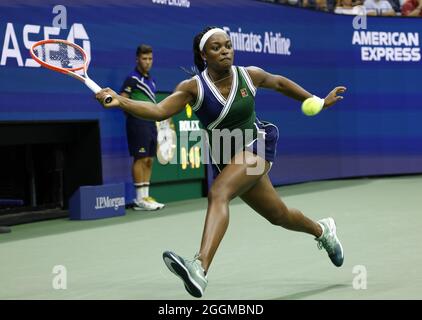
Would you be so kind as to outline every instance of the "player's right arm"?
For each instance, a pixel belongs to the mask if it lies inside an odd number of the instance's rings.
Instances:
[[[183,110],[188,102],[192,104],[195,102],[197,95],[197,89],[196,80],[190,79],[182,82],[177,86],[173,93],[162,101],[156,104],[149,102],[132,100],[126,97],[119,95],[109,88],[101,90],[96,96],[97,99],[105,108],[118,107],[134,116],[149,120],[161,121],[162,120],[167,119]],[[111,95],[113,99],[111,103],[107,104],[104,101],[106,95]]]

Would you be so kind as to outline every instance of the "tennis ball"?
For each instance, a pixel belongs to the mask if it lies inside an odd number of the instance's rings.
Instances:
[[[301,108],[303,113],[308,116],[313,116],[319,113],[322,109],[324,104],[324,100],[315,96],[308,98],[302,103],[302,104]]]

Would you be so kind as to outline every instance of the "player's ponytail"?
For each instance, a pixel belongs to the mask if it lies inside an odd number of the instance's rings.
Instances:
[[[195,36],[193,42],[194,64],[201,73],[206,67],[206,65],[204,61],[201,56],[199,46],[201,39],[204,35],[205,33],[211,29],[216,28],[208,26],[200,33]]]

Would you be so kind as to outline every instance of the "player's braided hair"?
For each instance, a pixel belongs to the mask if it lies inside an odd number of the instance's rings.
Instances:
[[[205,69],[206,65],[201,56],[199,46],[201,39],[207,31],[216,27],[207,26],[202,32],[201,32],[194,37],[193,44],[194,62],[198,70],[201,72]]]
[[[214,27],[208,26],[199,33],[194,37],[193,44],[194,62],[195,66],[189,67],[191,68],[180,67],[183,71],[192,76],[198,75],[199,74],[204,70],[205,70],[206,65],[204,61],[201,56],[199,46],[201,40],[205,33],[210,30],[215,28],[217,27]]]

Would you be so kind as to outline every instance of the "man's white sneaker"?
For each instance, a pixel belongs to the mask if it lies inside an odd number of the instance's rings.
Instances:
[[[158,203],[154,198],[149,196],[150,197],[147,197],[143,198],[143,200],[154,205],[155,206],[159,209],[165,208],[164,207],[165,205],[161,203]]]
[[[139,200],[135,199],[134,198],[134,202],[133,209],[139,211],[154,211],[159,209],[160,208],[152,203],[151,203],[144,200],[137,201]]]

